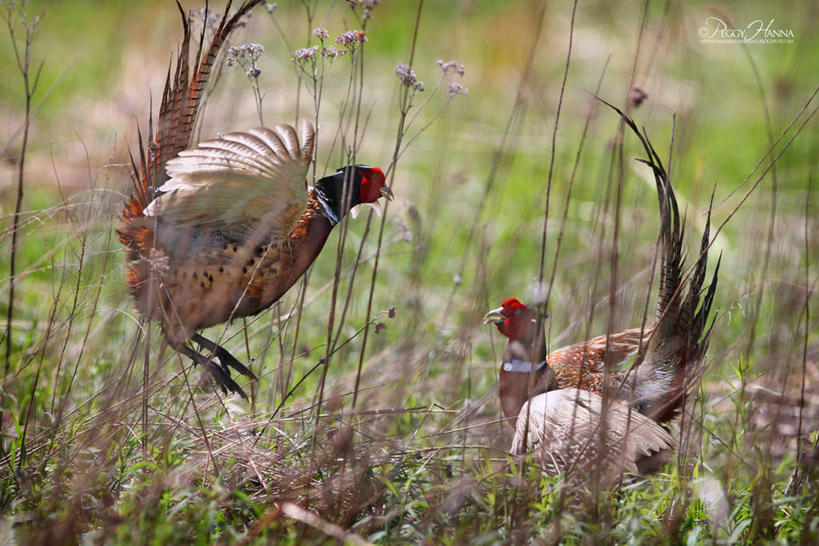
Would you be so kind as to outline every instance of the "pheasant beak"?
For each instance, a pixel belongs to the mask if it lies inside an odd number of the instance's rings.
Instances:
[[[485,315],[483,320],[483,324],[494,324],[503,323],[507,318],[503,313],[503,308],[501,307],[490,311]]]
[[[364,203],[364,205],[370,206],[379,217],[383,214],[383,206],[378,200],[370,203]],[[387,186],[383,186],[380,191],[380,196],[385,198],[391,202],[394,198],[393,192]],[[356,205],[351,210],[351,215],[354,219],[357,218],[360,213],[362,205]]]

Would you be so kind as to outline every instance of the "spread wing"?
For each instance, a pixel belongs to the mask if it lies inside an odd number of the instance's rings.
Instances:
[[[169,178],[158,190],[161,194],[146,207],[144,215],[159,217],[166,223],[179,225],[196,224],[199,228],[215,230],[236,237],[246,236],[253,232],[263,232],[268,236],[283,236],[292,232],[306,205],[306,189],[305,180],[312,157],[315,131],[312,121],[304,120],[301,140],[291,125],[278,125],[273,128],[256,128],[246,132],[229,133],[218,139],[201,142],[197,147],[180,152],[177,157],[167,162],[166,169]]]
[[[666,430],[650,419],[623,404],[612,401],[605,416],[606,433],[604,446],[600,442],[600,428],[602,424],[602,398],[597,394],[575,389],[560,389],[536,396],[523,406],[519,415],[511,452],[515,454],[523,454],[533,448],[535,459],[546,472],[553,475],[578,472],[586,474],[598,467],[604,476],[610,477],[624,471],[636,472],[639,459],[675,447],[676,443]]]

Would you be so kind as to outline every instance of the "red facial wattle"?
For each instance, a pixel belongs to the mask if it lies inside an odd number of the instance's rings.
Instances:
[[[363,203],[372,203],[378,200],[382,193],[382,189],[385,184],[385,174],[380,168],[376,167],[370,168],[362,168],[358,170],[361,175],[360,192],[361,198]]]

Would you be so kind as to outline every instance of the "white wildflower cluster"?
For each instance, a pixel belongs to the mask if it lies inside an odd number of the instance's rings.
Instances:
[[[444,74],[452,73],[456,74],[460,76],[464,76],[465,70],[464,65],[461,64],[454,60],[446,62],[440,59],[436,62],[442,70]]]
[[[315,68],[315,64],[320,57],[329,59],[331,62],[337,58],[343,56],[349,52],[351,53],[361,44],[367,41],[366,35],[361,31],[354,30],[348,31],[336,38],[335,43],[344,47],[338,48],[324,43],[330,39],[330,33],[324,27],[317,27],[312,32],[313,36],[319,40],[320,44],[309,47],[297,49],[291,55],[293,62],[299,64],[303,70],[309,65]]]
[[[257,65],[257,61],[264,51],[264,47],[259,44],[250,43],[228,48],[228,56],[226,62],[227,66],[231,66],[237,64],[246,70],[247,77],[254,79],[258,78],[261,72]]]
[[[298,49],[292,53],[292,57],[293,61],[299,63],[310,60],[314,59],[319,50],[319,46],[313,46],[308,48],[302,48]]]
[[[439,60],[437,62],[443,73],[444,77],[448,75],[463,77],[465,73],[465,68],[463,64],[461,64],[454,60],[446,62]],[[450,82],[448,85],[449,95],[452,96],[461,95],[465,96],[468,95],[468,89],[458,82]]]

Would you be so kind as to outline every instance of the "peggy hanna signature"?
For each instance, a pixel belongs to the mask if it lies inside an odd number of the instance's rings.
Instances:
[[[743,28],[735,27],[731,27],[724,21],[718,17],[710,16],[705,19],[705,24],[698,29],[698,35],[701,40],[722,40],[742,42],[751,42],[761,40],[794,39],[794,34],[792,29],[786,29],[774,28],[774,19],[771,19],[766,25],[764,21],[760,19],[750,22]]]

